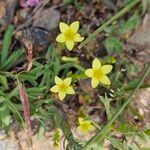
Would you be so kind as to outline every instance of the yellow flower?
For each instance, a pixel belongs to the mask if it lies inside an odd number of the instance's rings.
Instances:
[[[97,86],[99,83],[100,82],[103,84],[108,85],[112,84],[111,83],[109,79],[106,75],[107,74],[112,70],[112,65],[105,65],[101,66],[101,62],[96,58],[95,58],[92,64],[92,68],[87,69],[85,72],[85,73],[88,77],[92,78],[91,84],[93,88],[97,87]]]
[[[94,129],[96,128],[92,125],[90,120],[85,120],[82,118],[77,119],[79,120],[79,126],[77,128],[78,131],[83,133],[84,134],[88,133],[90,131],[96,130]]]
[[[78,33],[77,32],[79,28],[79,21],[74,21],[76,22],[71,23],[71,25],[67,25],[66,23],[62,22],[59,23],[59,27],[61,32],[56,38],[56,41],[61,43],[65,43],[67,48],[71,51],[72,50],[74,46],[74,42],[79,42],[83,41],[84,38]]]
[[[56,76],[55,79],[55,83],[57,84],[50,89],[51,92],[58,93],[58,96],[60,100],[63,100],[65,98],[66,94],[75,94],[75,92],[73,88],[71,87],[73,86],[70,86],[72,79],[70,77],[63,80]]]

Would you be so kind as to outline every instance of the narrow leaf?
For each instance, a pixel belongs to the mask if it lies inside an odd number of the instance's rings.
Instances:
[[[5,86],[3,87],[6,89],[8,89],[8,87],[7,78],[5,76],[1,75],[0,76],[0,83]]]
[[[1,64],[5,64],[4,63],[6,60],[8,56],[10,46],[13,32],[13,26],[11,25],[9,25],[6,31],[4,38],[2,50],[1,55]]]
[[[17,50],[13,52],[3,64],[1,67],[1,69],[3,69],[7,70],[11,68],[14,64],[23,54],[24,53],[23,50]]]

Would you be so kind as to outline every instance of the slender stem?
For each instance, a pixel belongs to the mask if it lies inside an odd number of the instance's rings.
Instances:
[[[109,25],[116,20],[122,16],[127,12],[141,1],[142,0],[135,0],[128,5],[115,15],[108,20],[101,26],[95,31],[85,40],[77,47],[80,49],[83,47],[89,42],[93,39],[102,31]]]
[[[96,143],[105,138],[106,135],[109,131],[109,129],[112,124],[116,119],[123,111],[125,108],[131,101],[133,97],[138,90],[142,84],[147,75],[149,74],[150,70],[150,63],[149,63],[146,68],[143,74],[140,79],[138,84],[134,91],[131,92],[127,100],[118,111],[113,117],[101,131],[99,134],[94,137],[88,142],[87,143],[83,148],[83,150],[87,148],[87,146],[88,146],[93,143]]]

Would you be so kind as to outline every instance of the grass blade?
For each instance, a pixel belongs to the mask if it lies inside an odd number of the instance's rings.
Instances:
[[[11,68],[20,57],[21,59],[22,54],[23,56],[24,51],[20,49],[15,51],[14,51],[3,64],[3,66],[2,64],[0,68],[3,69],[7,70]]]
[[[1,65],[3,65],[6,60],[8,56],[9,49],[11,42],[13,31],[13,26],[11,25],[9,25],[6,31],[4,38],[2,50],[1,55]]]

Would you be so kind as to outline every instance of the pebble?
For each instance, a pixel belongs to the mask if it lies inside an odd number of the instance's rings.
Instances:
[[[43,28],[48,31],[51,31],[57,28],[60,21],[60,12],[57,10],[53,8],[47,8],[49,9],[45,9],[41,12],[37,13],[36,17],[34,19],[33,23],[33,27],[38,27]]]

